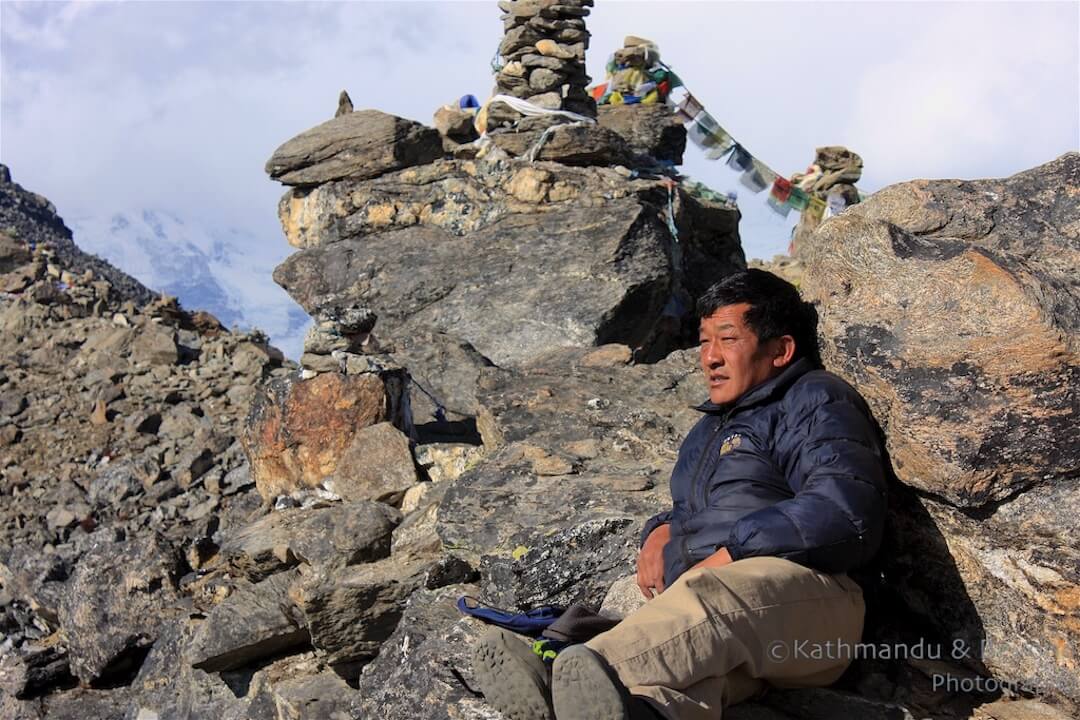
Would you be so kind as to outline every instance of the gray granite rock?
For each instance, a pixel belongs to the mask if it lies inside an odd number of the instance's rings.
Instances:
[[[497,713],[483,702],[473,681],[471,647],[485,627],[481,622],[462,616],[454,605],[460,595],[476,595],[478,588],[468,585],[456,585],[433,591],[420,591],[411,596],[396,630],[387,640],[377,658],[365,667],[358,681],[358,693],[353,712],[354,717],[381,717],[387,720],[412,720],[419,717],[428,720],[495,720]]]
[[[377,560],[389,555],[391,534],[399,519],[399,514],[392,508],[377,502],[358,501],[313,508],[291,508],[273,512],[248,525],[232,530],[222,543],[214,566],[226,568],[230,574],[255,582],[304,562],[313,566],[338,567]]]
[[[424,576],[430,560],[388,558],[377,562],[331,570],[314,569],[298,580],[290,590],[290,597],[302,614],[313,644],[327,663],[334,665],[348,664],[370,659],[377,654],[382,643],[392,634],[400,619],[405,599],[424,583]]]
[[[193,667],[208,672],[217,672],[239,668],[288,650],[305,647],[310,644],[310,637],[301,616],[289,603],[289,587],[300,577],[296,569],[269,576],[259,583],[242,583],[224,600],[213,608],[195,632],[186,654]]]
[[[970,648],[969,664],[979,671],[1080,704],[1078,603],[1080,596],[1080,542],[1063,530],[1080,511],[1075,469],[1080,462],[1080,442],[1074,427],[1080,392],[1080,294],[1074,279],[1080,259],[1080,206],[1071,200],[1080,192],[1080,154],[1070,153],[1044,165],[1002,180],[922,180],[891,186],[823,223],[800,250],[806,296],[820,304],[825,362],[853,382],[867,399],[885,429],[888,448],[901,487],[893,495],[893,530],[885,569],[911,611],[949,642],[958,640]]]
[[[438,132],[413,121],[373,110],[362,110],[342,115],[306,131],[280,146],[266,163],[266,172],[274,179],[288,185],[312,185],[347,177],[358,178],[372,178],[389,171],[430,162],[442,155],[442,145]]]
[[[326,482],[327,489],[348,501],[375,500],[395,505],[399,504],[405,490],[419,482],[409,438],[388,421],[360,429],[354,436],[341,457],[333,474]]]
[[[682,164],[686,143],[686,130],[669,108],[663,104],[647,105],[601,105],[596,119],[600,125],[617,133],[627,141],[634,152],[650,156],[660,161],[670,162],[678,165]]]
[[[151,535],[117,543],[104,538],[94,543],[80,559],[65,587],[57,608],[58,621],[66,639],[72,674],[87,683],[128,671],[132,662],[137,663],[153,643],[166,619],[179,613],[177,588],[180,566],[178,553],[167,543]]]

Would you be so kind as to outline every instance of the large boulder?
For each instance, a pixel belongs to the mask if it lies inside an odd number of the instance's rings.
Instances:
[[[81,559],[68,582],[57,609],[60,627],[66,640],[72,674],[85,683],[104,680],[113,675],[121,675],[137,667],[169,617],[179,615],[177,583],[181,567],[178,555],[172,547],[152,535],[126,541],[114,541],[102,534]]]
[[[372,500],[398,505],[405,492],[419,481],[408,437],[387,421],[364,428],[358,431],[347,448],[328,484],[330,490],[347,501]]]
[[[430,162],[442,156],[442,142],[438,132],[419,123],[375,110],[361,110],[336,117],[304,132],[281,145],[266,163],[266,172],[274,179],[288,185],[314,185],[343,178],[372,178],[389,171]]]
[[[639,104],[627,105],[599,105],[597,121],[600,125],[617,133],[627,141],[634,152],[652,157],[657,160],[678,165],[682,164],[686,143],[686,131],[683,125],[665,104],[643,105]]]
[[[398,512],[383,503],[361,501],[311,508],[288,508],[273,512],[248,525],[233,530],[222,543],[215,562],[222,564],[234,577],[242,577],[255,582],[303,563],[323,567],[338,567],[377,560],[389,555],[392,531],[399,521]]]
[[[603,166],[628,164],[632,153],[627,140],[615,131],[600,125],[584,125],[570,124],[525,131],[516,128],[512,131],[494,132],[487,135],[494,144],[512,156],[581,166],[598,165]]]
[[[329,664],[343,666],[368,660],[378,654],[380,645],[392,634],[400,619],[406,598],[424,583],[424,574],[431,564],[423,560],[388,558],[372,563],[362,564],[343,569],[314,568],[295,583],[289,590],[289,597],[302,614],[312,644]]]
[[[508,216],[464,238],[431,227],[414,227],[305,250],[290,257],[275,272],[275,279],[310,313],[327,305],[354,302],[373,306],[384,325],[402,327],[409,323],[459,335],[497,365],[516,365],[544,348],[614,341],[637,345],[643,342],[649,329],[646,318],[657,318],[669,297],[671,280],[664,244],[665,228],[652,212],[630,199],[611,203],[605,211],[583,209],[554,214]],[[568,283],[566,278],[580,278],[581,282]]]
[[[257,583],[242,583],[225,599],[211,609],[192,637],[187,655],[193,667],[208,672],[217,672],[239,668],[292,649],[310,644],[310,636],[299,611],[291,607],[288,594],[290,587],[299,577],[298,569],[273,575]]]
[[[391,422],[403,428],[408,426],[405,412],[407,408],[406,379],[403,370],[385,374],[373,372],[354,375],[327,372],[305,380],[295,373],[283,378],[277,378],[260,388],[252,403],[241,441],[250,461],[251,473],[261,497],[269,501],[280,495],[290,495],[299,491],[322,489],[325,480],[331,476],[357,433],[364,428],[382,422]]]
[[[886,559],[908,604],[945,635],[973,649],[971,660],[1002,678],[1048,694],[1080,702],[1080,542],[1069,530],[1080,511],[1080,437],[1075,430],[1080,391],[1080,289],[1075,278],[1080,261],[1080,155],[1073,152],[1045,165],[1002,180],[913,182],[892,186],[825,222],[800,250],[805,264],[804,291],[819,304],[826,363],[858,385],[884,426],[897,476],[911,490],[897,494],[895,550]]]
[[[468,419],[477,412],[474,387],[479,371],[488,365],[513,366],[554,347],[585,346],[616,342],[632,346],[636,359],[652,362],[695,339],[691,305],[710,283],[746,264],[738,238],[739,211],[732,205],[699,198],[657,179],[633,177],[627,168],[576,167],[554,162],[523,162],[490,145],[473,160],[442,160],[364,180],[349,179],[287,190],[278,207],[288,242],[301,250],[275,269],[274,278],[311,314],[351,304],[369,308],[380,318],[374,333],[419,382],[414,415],[418,424]]]

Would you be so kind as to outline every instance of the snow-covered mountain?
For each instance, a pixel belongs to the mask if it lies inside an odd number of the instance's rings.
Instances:
[[[279,254],[268,252],[264,243],[250,233],[232,228],[222,230],[187,220],[163,210],[136,210],[107,216],[80,218],[69,221],[76,243],[86,251],[99,255],[153,289],[177,296],[186,309],[211,311],[226,327],[257,328],[269,335],[272,342],[290,357],[298,359],[309,318],[272,279],[272,270],[290,251],[284,246]]]

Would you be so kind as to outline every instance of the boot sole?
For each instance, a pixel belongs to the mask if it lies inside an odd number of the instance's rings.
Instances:
[[[497,628],[491,628],[481,639],[474,651],[474,673],[477,684],[489,704],[500,712],[509,720],[555,720],[547,684],[547,669],[542,660],[515,635]]]
[[[565,649],[556,660],[552,680],[552,698],[556,717],[560,720],[629,720],[629,694],[600,657],[582,644]]]

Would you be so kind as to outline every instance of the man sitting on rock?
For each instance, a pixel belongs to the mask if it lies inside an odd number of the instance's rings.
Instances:
[[[723,708],[762,693],[769,684],[781,687],[825,686],[837,680],[849,664],[862,632],[865,608],[861,587],[846,574],[870,562],[881,542],[886,508],[885,466],[879,431],[863,398],[847,382],[821,368],[816,335],[816,313],[791,284],[766,271],[752,269],[731,275],[709,289],[699,301],[700,361],[710,398],[698,408],[704,414],[683,442],[671,479],[672,508],[645,523],[636,582],[649,600],[612,629],[558,654],[549,676],[543,663],[518,638],[496,628],[486,633],[477,650],[477,679],[488,700],[511,720],[720,719]]]

